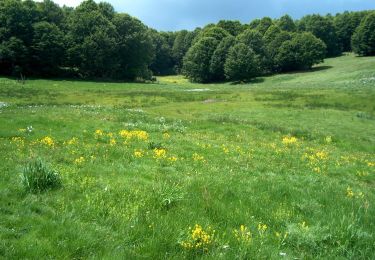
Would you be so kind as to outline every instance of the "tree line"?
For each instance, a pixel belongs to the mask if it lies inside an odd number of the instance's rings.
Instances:
[[[248,24],[243,24],[238,21],[223,20],[192,31],[183,30],[175,32],[160,32],[146,26],[139,20],[127,14],[117,13],[109,3],[97,3],[92,0],[86,0],[75,8],[61,7],[50,0],[35,2],[31,0],[0,0],[0,74],[17,76],[21,75],[36,76],[102,78],[120,80],[151,79],[153,75],[183,74],[194,82],[207,82],[227,80],[248,80],[258,76],[273,73],[308,69],[328,57],[339,56],[342,52],[353,51],[361,56],[375,55],[375,11],[345,12],[334,16],[308,15],[298,20],[294,20],[287,14],[278,19],[264,18],[254,20]]]

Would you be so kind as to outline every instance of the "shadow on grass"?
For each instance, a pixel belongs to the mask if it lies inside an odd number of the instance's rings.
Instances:
[[[265,81],[264,78],[260,77],[258,77],[250,80],[238,81],[234,81],[229,84],[231,85],[237,85],[250,84],[254,84],[261,83]]]

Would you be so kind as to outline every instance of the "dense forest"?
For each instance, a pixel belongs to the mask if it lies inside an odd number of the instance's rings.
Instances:
[[[261,75],[281,72],[310,69],[313,65],[321,62],[324,58],[340,55],[344,52],[353,51],[360,56],[375,55],[375,11],[347,12],[334,15],[307,15],[298,20],[294,20],[287,14],[278,19],[265,18],[253,20],[248,24],[243,24],[238,21],[223,20],[192,31],[159,32],[146,26],[139,20],[127,14],[117,13],[111,5],[103,2],[98,4],[91,0],[84,1],[77,8],[61,7],[49,0],[41,2],[14,0],[0,0],[0,73],[4,75],[21,76],[101,78],[119,80],[152,79],[152,75],[183,74],[195,82],[208,82],[226,80],[248,80]]]

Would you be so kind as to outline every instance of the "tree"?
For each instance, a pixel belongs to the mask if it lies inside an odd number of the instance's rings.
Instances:
[[[325,17],[318,15],[307,15],[302,18],[299,23],[299,30],[302,31],[310,32],[320,39],[326,44],[327,48],[327,56],[329,57],[336,56],[341,54],[341,46],[339,45],[337,36],[335,28],[333,24],[333,19],[330,17]]]
[[[364,16],[364,12],[345,12],[341,14],[337,14],[334,19],[334,25],[337,33],[338,39],[339,44],[342,46],[342,50],[345,51],[351,51],[351,39],[354,32],[359,25],[361,21]]]
[[[258,56],[250,47],[243,43],[238,43],[230,48],[225,64],[224,68],[227,79],[234,80],[248,80],[260,75],[261,69],[259,61]]]
[[[184,58],[183,65],[183,74],[191,80],[191,81],[196,82],[204,83],[208,82],[212,80],[212,75],[210,72],[210,62],[213,54],[217,47],[219,43],[215,38],[211,37],[203,37],[190,48]]]
[[[173,74],[174,72],[174,65],[172,55],[172,49],[170,45],[169,46],[168,37],[169,37],[167,33],[158,33],[157,31],[151,30],[150,32],[151,34],[154,47],[155,51],[155,56],[150,68],[156,75],[164,75]]]
[[[65,19],[63,11],[59,6],[52,1],[50,0],[43,0],[43,2],[37,4],[37,7],[40,13],[41,21],[45,21],[49,23],[52,23],[60,27],[63,26],[64,19]]]
[[[367,56],[374,55],[375,55],[375,12],[373,12],[369,14],[363,19],[358,27],[352,37],[352,45],[353,51],[359,55]]]
[[[285,15],[279,18],[277,22],[277,26],[282,30],[292,32],[296,31],[297,28],[296,25],[293,20],[289,15]]]
[[[217,25],[219,27],[223,29],[229,33],[233,36],[236,36],[243,32],[245,29],[245,27],[238,21],[224,20],[220,20]]]
[[[220,41],[225,38],[231,35],[224,29],[215,25],[211,25],[213,26],[207,26],[197,35],[196,39],[194,39],[193,43],[197,42],[199,39],[204,38],[210,37],[214,38],[218,41]]]
[[[212,56],[210,63],[210,72],[212,75],[213,80],[223,80],[225,79],[224,66],[229,50],[234,44],[235,43],[235,39],[232,35],[228,37],[224,38],[217,47]]]
[[[319,39],[312,34],[308,32],[301,33],[297,33],[293,34],[291,40],[287,40],[281,45],[275,58],[275,61],[280,71],[285,71],[302,70],[309,69],[315,64],[322,62],[325,56],[326,47],[323,41]]]
[[[143,23],[127,14],[116,14],[113,20],[117,32],[116,43],[118,49],[115,55],[119,60],[119,64],[116,70],[115,77],[118,78],[134,79],[138,77],[149,79],[151,76],[151,71],[149,70],[149,66],[155,58],[155,51],[152,39],[152,36],[149,30]]]
[[[27,69],[28,55],[29,57],[28,50],[23,41],[15,37],[11,37],[7,40],[3,41],[0,45],[0,71],[6,74],[10,74],[18,76],[19,73]]]
[[[266,34],[265,33],[272,24],[273,26],[273,22],[271,18],[269,17],[265,17],[261,19],[260,19],[259,23],[255,29],[262,35]]]
[[[182,30],[182,31],[177,32],[172,49],[172,55],[174,59],[175,67],[176,72],[179,73],[181,70],[183,62],[183,57],[184,57],[191,46],[193,41],[196,37],[200,30],[196,30],[192,32],[190,32],[186,30]]]
[[[92,0],[88,0],[81,3],[74,11],[69,18],[68,27],[69,33],[67,37],[68,45],[69,46],[67,52],[69,60],[68,65],[79,69],[81,76],[88,77],[112,77],[119,67],[119,61],[117,53],[119,45],[116,43],[117,37],[117,30],[113,23],[104,16],[96,3]]]
[[[261,33],[256,30],[248,29],[241,34],[237,37],[238,41],[241,43],[243,43],[253,50],[259,57],[259,60],[262,71],[266,72],[270,67],[271,62],[268,56],[266,48],[266,44]]]
[[[31,62],[32,64],[31,68],[35,74],[44,75],[57,75],[59,66],[62,64],[62,60],[64,56],[64,38],[63,34],[59,28],[55,24],[51,24],[44,21],[33,24],[33,28],[34,32],[33,41],[31,47],[31,54],[33,58]]]

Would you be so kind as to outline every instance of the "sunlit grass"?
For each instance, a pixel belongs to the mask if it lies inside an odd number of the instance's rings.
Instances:
[[[189,83],[179,76],[161,78],[154,84],[37,80],[28,80],[22,86],[12,79],[0,79],[0,101],[8,105],[0,107],[0,172],[0,258],[173,258],[250,259],[337,258],[374,259],[373,243],[375,234],[374,217],[375,132],[374,73],[375,59],[344,56],[327,60],[323,67],[312,72],[285,74],[267,77],[247,84],[233,85],[229,83],[202,85]],[[26,193],[22,181],[23,167],[35,158],[41,158],[61,176],[61,187],[41,193]],[[185,89],[210,89],[202,92]]]

